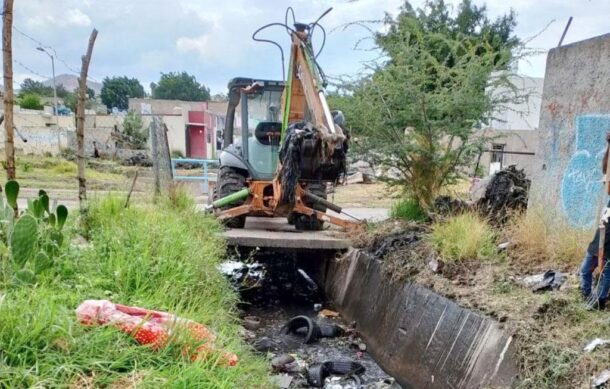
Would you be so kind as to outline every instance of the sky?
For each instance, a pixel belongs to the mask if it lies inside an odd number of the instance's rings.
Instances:
[[[161,72],[186,71],[211,88],[212,93],[225,92],[227,81],[232,77],[241,76],[265,79],[281,79],[282,73],[279,50],[271,45],[252,41],[251,35],[259,27],[270,22],[283,22],[286,8],[294,7],[297,21],[312,22],[329,7],[334,8],[321,22],[328,32],[326,44],[319,58],[320,65],[330,76],[357,75],[362,71],[365,63],[378,55],[365,48],[370,47],[369,32],[360,26],[347,24],[354,21],[382,19],[386,13],[396,15],[404,0],[223,0],[16,0],[14,7],[13,52],[15,86],[28,77],[38,80],[48,79],[52,75],[50,58],[35,48],[40,45],[54,49],[56,53],[56,74],[75,73],[80,69],[80,57],[85,52],[89,36],[93,27],[99,31],[90,68],[90,80],[101,82],[105,76],[125,76],[138,78],[148,91],[151,82],[158,81]],[[519,64],[519,73],[543,78],[547,50],[557,45],[569,16],[575,17],[563,43],[567,44],[610,32],[610,0],[473,0],[477,5],[486,4],[491,18],[507,13],[511,8],[516,11],[518,24],[515,34],[543,53]],[[265,37],[277,40],[288,50],[289,37],[280,26],[264,33]],[[314,36],[314,47],[319,47],[321,35]],[[415,7],[421,6],[424,0],[415,0],[410,3]],[[449,4],[457,4],[460,0],[448,0]],[[353,49],[359,41],[361,50]]]

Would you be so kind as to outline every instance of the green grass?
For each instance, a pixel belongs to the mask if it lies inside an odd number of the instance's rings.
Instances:
[[[495,253],[494,234],[488,223],[475,213],[465,213],[450,218],[438,224],[434,225],[430,238],[433,245],[445,260],[488,259]]]
[[[415,200],[409,198],[405,198],[397,201],[392,205],[390,212],[390,216],[394,218],[399,218],[407,220],[418,221],[422,221],[427,219],[427,214],[419,205]]]
[[[47,189],[56,189],[77,188],[77,166],[75,162],[67,160],[61,157],[21,155],[16,159],[17,177],[23,187],[43,187]],[[138,168],[124,167],[115,162],[106,160],[90,160],[86,169],[87,189],[100,190],[128,190],[132,180],[125,174]]]
[[[269,387],[265,361],[252,354],[239,338],[237,321],[234,315],[234,305],[238,298],[215,268],[224,255],[224,244],[215,234],[220,228],[212,218],[194,212],[192,208],[179,210],[167,204],[123,208],[124,199],[109,197],[93,205],[90,212],[91,244],[86,250],[65,246],[65,252],[53,270],[38,278],[36,286],[24,286],[13,283],[5,271],[0,286],[0,387],[18,388],[37,387],[69,387],[84,382],[101,387],[137,379],[141,387],[218,388],[255,387]],[[217,357],[195,362],[182,359],[179,347],[169,347],[157,352],[138,344],[129,336],[111,327],[83,327],[76,319],[74,310],[84,299],[108,299],[115,302],[171,312],[207,325],[218,335],[217,347],[235,353],[241,358],[236,368],[217,365]]]

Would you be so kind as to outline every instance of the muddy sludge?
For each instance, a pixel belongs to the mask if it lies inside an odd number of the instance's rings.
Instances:
[[[239,291],[242,301],[239,305],[244,328],[244,336],[256,351],[266,356],[279,386],[285,388],[301,388],[320,387],[336,389],[361,388],[400,388],[393,378],[383,371],[368,352],[366,343],[359,337],[357,323],[345,322],[326,299],[322,288],[316,283],[317,273],[331,254],[317,251],[303,252],[252,250],[241,249],[232,253],[231,260],[221,265],[221,270]],[[308,327],[301,327],[286,334],[285,326],[293,317],[304,316],[318,328],[337,328],[337,336],[313,336],[313,342],[304,343]],[[356,369],[346,374],[333,374],[326,378],[321,386],[313,384],[330,365],[318,366],[313,365],[332,361],[355,362]],[[357,371],[359,366],[364,367],[364,372]]]

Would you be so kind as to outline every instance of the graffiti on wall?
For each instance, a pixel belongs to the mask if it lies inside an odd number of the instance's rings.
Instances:
[[[567,167],[563,174],[561,185],[561,203],[564,214],[569,223],[575,227],[585,228],[592,227],[598,218],[598,205],[601,201],[604,194],[602,190],[602,180],[601,163],[606,147],[606,133],[610,131],[610,115],[589,114],[577,116],[575,126],[575,150]]]

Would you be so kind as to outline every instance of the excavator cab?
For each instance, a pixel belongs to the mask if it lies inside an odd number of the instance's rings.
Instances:
[[[255,41],[272,43],[280,48],[282,59],[282,73],[286,81],[259,80],[248,78],[234,78],[229,83],[228,103],[218,177],[213,200],[209,207],[229,228],[243,228],[247,217],[284,217],[299,230],[320,230],[326,222],[346,228],[354,228],[361,225],[326,213],[327,208],[341,214],[342,209],[326,200],[326,185],[330,182],[337,182],[345,171],[349,134],[342,129],[342,114],[330,112],[324,91],[326,84],[325,77],[316,59],[317,55],[312,47],[310,37],[316,26],[323,31],[318,21],[332,9],[328,9],[315,22],[307,24],[294,22],[292,27],[285,23],[270,23],[256,30],[252,37]],[[262,31],[272,26],[285,28],[290,37],[291,47],[287,74],[285,70],[283,49],[278,43],[257,35]],[[288,8],[285,20],[292,10]]]
[[[221,167],[231,168],[249,178],[257,180],[272,180],[277,167],[282,125],[281,120],[281,98],[284,87],[284,83],[280,81],[256,80],[245,78],[234,78],[229,83],[229,103],[225,122],[223,151],[220,156],[220,163]]]

